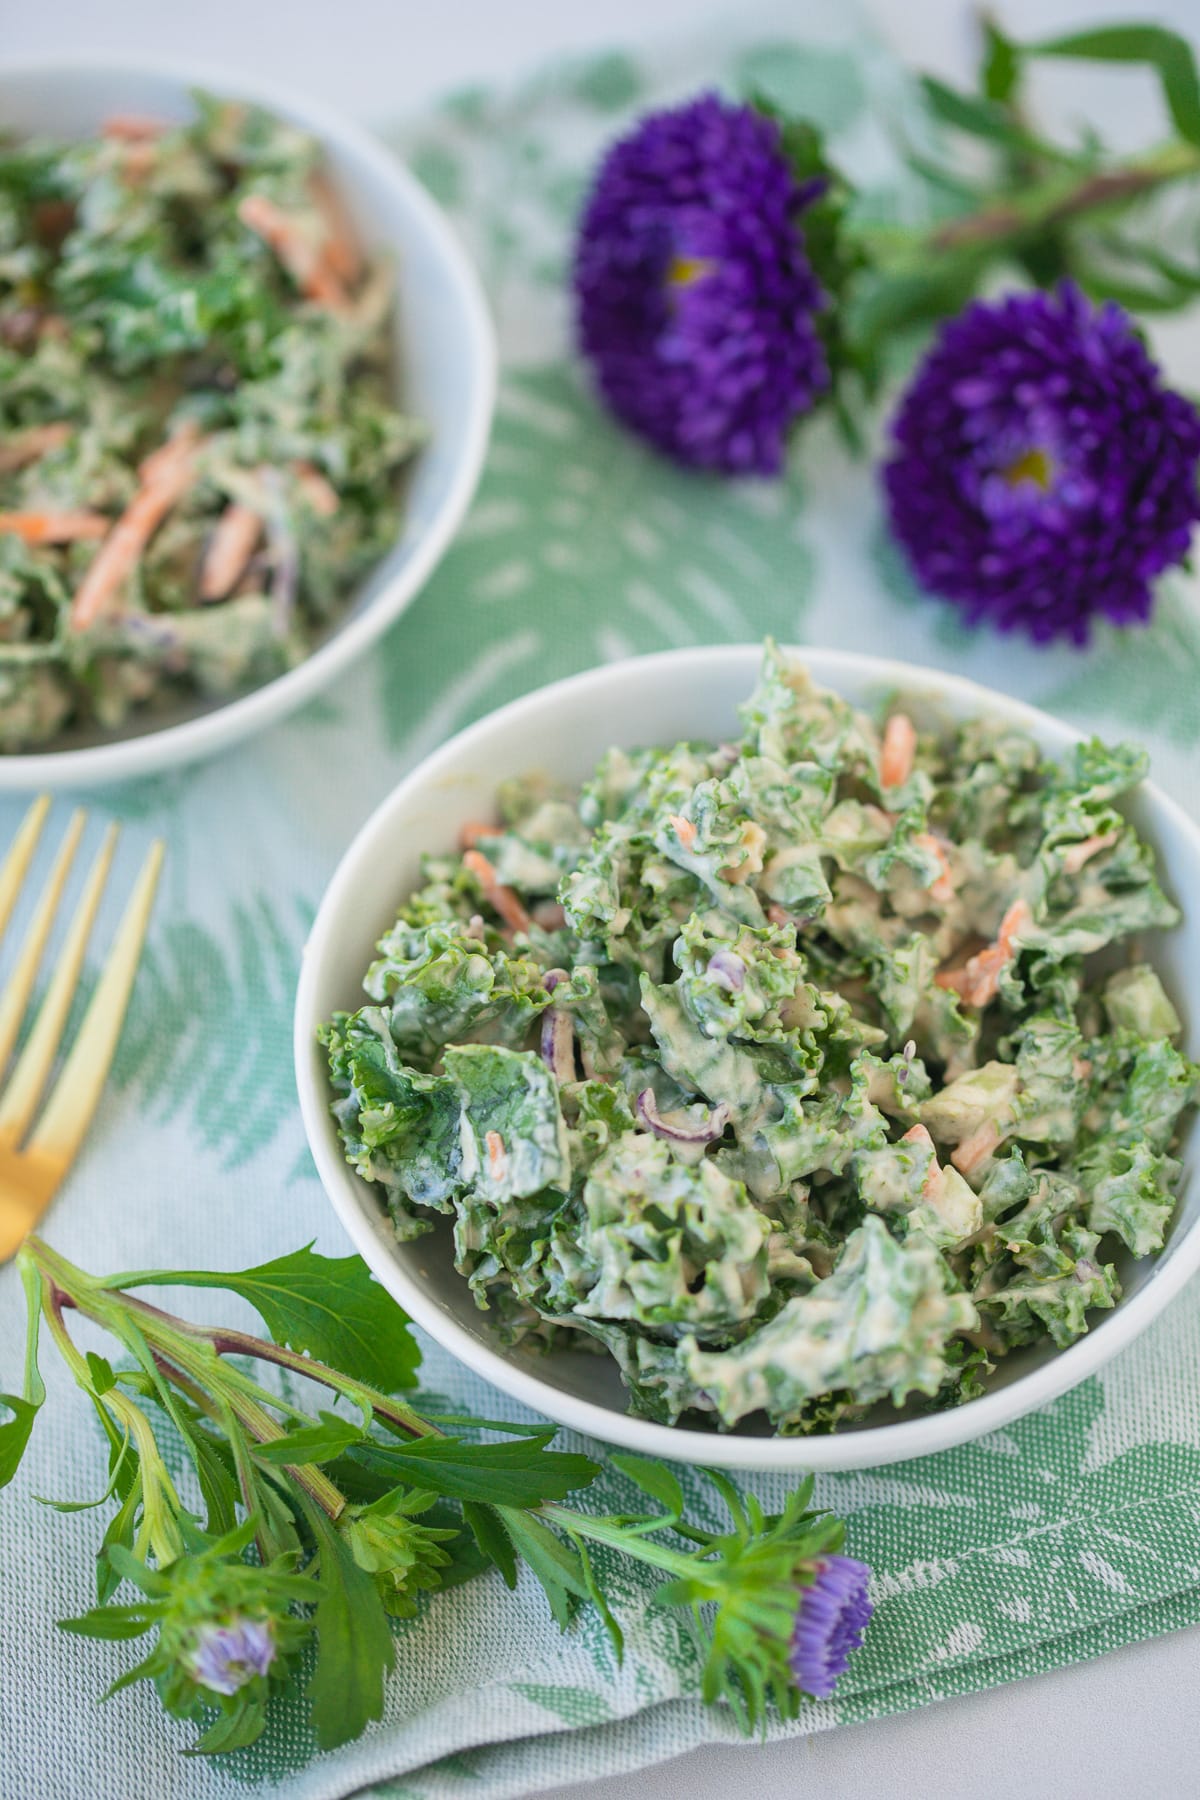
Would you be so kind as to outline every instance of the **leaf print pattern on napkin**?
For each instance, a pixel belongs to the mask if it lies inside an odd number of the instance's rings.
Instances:
[[[862,1651],[839,1687],[838,1714],[844,1721],[878,1714],[880,1686],[908,1679],[931,1683],[928,1698],[958,1690],[953,1666],[1063,1639],[1097,1618],[1172,1598],[1200,1578],[1200,1557],[1179,1543],[1176,1503],[1200,1490],[1200,1450],[1185,1444],[1138,1446],[1096,1469],[1091,1462],[1093,1430],[1106,1404],[1101,1384],[1093,1378],[1049,1407],[975,1443],[890,1470],[827,1478],[817,1486],[820,1498],[846,1515],[857,1553],[875,1569],[876,1616]]]
[[[613,1717],[612,1709],[602,1695],[590,1689],[566,1684],[546,1684],[534,1682],[513,1682],[512,1687],[516,1693],[553,1713],[570,1726],[581,1726],[601,1723]]]
[[[1124,726],[1160,734],[1184,749],[1200,743],[1200,619],[1194,582],[1174,582],[1162,587],[1151,624],[1142,629],[1109,629],[1097,637],[1096,647],[1075,673],[1039,702],[1048,709],[1061,712],[1090,730],[1101,717],[1119,721]]]
[[[506,661],[471,699],[469,716],[476,717],[516,693],[615,657],[690,644],[748,641],[769,633],[786,642],[802,641],[816,566],[804,533],[800,476],[794,472],[782,483],[729,483],[667,467],[609,421],[567,365],[509,375],[502,388],[488,464],[473,511],[438,573],[386,639],[380,661],[385,720],[394,746],[405,742],[412,725],[412,676],[417,661],[440,693],[501,646],[525,645],[520,663]]]
[[[295,1103],[290,1052],[293,998],[301,944],[313,914],[307,903],[294,899],[290,912],[261,897],[230,909],[232,941],[226,944],[195,919],[166,919],[144,955],[114,1067],[117,1087],[134,1090],[150,1115],[160,1121],[186,1118],[201,1145],[220,1154],[226,1169],[239,1167],[272,1141],[280,1128],[294,1124]]]
[[[572,223],[595,155],[644,98],[644,77],[632,58],[617,52],[557,65],[549,82],[543,73],[513,92],[496,94],[470,88],[450,97],[417,133],[401,137],[399,148],[409,166],[442,204],[455,212],[503,324],[518,316],[521,292],[534,284],[557,303]]]
[[[808,120],[824,135],[844,133],[855,127],[866,106],[868,97],[859,58],[844,50],[811,45],[799,46],[793,41],[782,40],[750,46],[738,60],[733,83],[736,92],[761,95],[792,117]]]

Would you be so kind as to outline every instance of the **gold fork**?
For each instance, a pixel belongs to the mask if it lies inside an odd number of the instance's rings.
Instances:
[[[163,855],[162,842],[156,840],[144,862],[79,1029],[35,1126],[33,1120],[60,1044],[111,865],[118,827],[111,825],[91,868],[25,1044],[0,1094],[0,1263],[11,1258],[45,1211],[71,1167],[89,1127],[112,1062],[148,924]],[[0,1073],[7,1066],[21,1027],[46,944],[86,821],[85,812],[74,812],[27,929],[12,974],[0,994]],[[0,935],[2,939],[35,852],[50,805],[48,795],[33,802],[0,869]]]

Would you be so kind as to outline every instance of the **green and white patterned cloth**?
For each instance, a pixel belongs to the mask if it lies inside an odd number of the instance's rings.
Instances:
[[[818,430],[782,485],[722,487],[681,475],[645,455],[596,411],[569,359],[563,270],[570,221],[595,152],[636,110],[714,81],[755,79],[824,122],[879,209],[904,205],[880,120],[906,103],[896,71],[874,49],[840,35],[842,8],[808,8],[803,48],[763,36],[635,63],[620,54],[556,69],[512,94],[460,93],[400,145],[470,239],[498,312],[505,366],[492,453],[472,517],[436,577],[369,663],[292,722],[206,767],[120,789],[93,808],[127,821],[124,868],[151,833],[168,840],[166,879],[113,1084],[82,1165],[48,1221],[52,1242],[88,1267],[248,1266],[315,1238],[325,1252],[345,1251],[305,1148],[291,1077],[289,1015],[301,941],[325,883],[353,828],[411,765],[457,728],[519,692],[606,658],[682,644],[760,638],[879,650],[972,675],[1089,726],[1146,740],[1159,781],[1193,804],[1200,632],[1195,600],[1182,587],[1164,597],[1154,629],[1126,640],[1109,633],[1086,655],[971,638],[911,591],[883,537],[873,479]],[[298,1706],[251,1749],[216,1764],[182,1757],[185,1738],[142,1687],[96,1707],[122,1649],[60,1635],[52,1622],[89,1604],[97,1524],[44,1509],[34,1494],[86,1499],[102,1486],[99,1429],[48,1357],[52,1392],[18,1483],[0,1502],[4,1586],[0,1656],[0,1791],[7,1800],[216,1800],[250,1793],[316,1800],[360,1791],[401,1800],[468,1794],[495,1800],[635,1767],[734,1732],[693,1697],[698,1659],[684,1626],[647,1606],[654,1580],[615,1573],[629,1649],[619,1670],[594,1619],[560,1639],[532,1582],[511,1596],[490,1577],[435,1598],[416,1621],[398,1626],[398,1663],[383,1721],[352,1747],[317,1756]],[[823,1479],[818,1497],[847,1517],[851,1550],[875,1569],[876,1620],[835,1701],[807,1706],[791,1733],[820,1730],[1040,1672],[1200,1619],[1200,1295],[1193,1286],[1135,1347],[1057,1405],[975,1445],[887,1470]],[[519,1413],[429,1344],[425,1379],[461,1408]],[[0,1274],[0,1387],[19,1371],[21,1302],[12,1268]],[[615,1474],[597,1485],[596,1504],[632,1504]],[[20,808],[0,805],[0,842],[12,833]],[[775,37],[797,30],[793,8]]]

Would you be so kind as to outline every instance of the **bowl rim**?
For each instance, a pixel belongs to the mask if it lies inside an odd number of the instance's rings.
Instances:
[[[367,1187],[344,1161],[329,1107],[322,1057],[317,1052],[315,991],[326,953],[357,884],[359,866],[372,859],[392,814],[445,777],[447,766],[485,746],[496,728],[567,698],[584,708],[624,681],[634,666],[678,679],[681,668],[737,662],[752,671],[761,655],[761,645],[733,644],[662,651],[606,664],[537,688],[491,712],[447,740],[409,772],[375,808],[345,850],[326,889],[303,951],[294,1014],[294,1066],[306,1137],[326,1194],[356,1249],[409,1315],[455,1358],[513,1398],[561,1425],[608,1444],[664,1459],[747,1471],[838,1472],[900,1462],[952,1448],[996,1430],[1073,1388],[1141,1334],[1200,1267],[1200,1219],[1185,1229],[1139,1291],[1121,1300],[1102,1325],[997,1391],[944,1412],[822,1437],[743,1437],[645,1421],[560,1390],[477,1338],[432,1300],[401,1264],[363,1205]],[[1083,740],[1085,734],[1031,705],[963,676],[898,660],[812,646],[786,646],[785,655],[815,669],[817,679],[837,689],[840,671],[862,684],[953,698],[962,708],[999,715],[1060,750]],[[1200,857],[1200,827],[1155,783],[1140,784],[1173,832],[1189,839]]]
[[[405,204],[435,248],[458,294],[467,323],[462,348],[463,367],[473,370],[464,448],[444,498],[416,542],[407,566],[384,584],[357,616],[346,617],[304,661],[257,687],[188,719],[94,745],[0,756],[0,793],[59,787],[93,787],[164,771],[214,754],[292,712],[348,668],[389,628],[419,593],[455,536],[478,485],[489,441],[497,387],[498,353],[494,327],[478,274],[442,208],[393,151],[370,131],[333,107],[285,84],[224,65],[185,58],[138,57],[99,50],[0,60],[0,109],[8,86],[21,82],[86,77],[160,81],[184,91],[197,88],[244,99],[300,124],[328,148],[340,147],[404,197]]]

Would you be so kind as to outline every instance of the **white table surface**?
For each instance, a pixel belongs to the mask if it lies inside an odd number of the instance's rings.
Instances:
[[[704,1749],[636,1774],[560,1790],[561,1800],[774,1800],[774,1796],[812,1794],[831,1800],[1101,1800],[1133,1793],[1141,1800],[1173,1800],[1200,1793],[1200,1627],[1109,1654],[1093,1662],[890,1719],[775,1745]],[[718,13],[720,0],[605,0],[603,7],[566,0],[153,0],[57,0],[32,6],[6,0],[0,6],[0,59],[90,51],[177,56],[264,72],[371,120],[390,120],[446,89],[473,80],[502,80],[559,51],[660,39]],[[973,54],[975,6],[968,0],[862,0],[879,27],[909,61],[950,76],[964,73]],[[1144,15],[1200,35],[1200,0],[997,0],[995,9],[1017,37]],[[1148,128],[1155,97],[1149,80],[1065,71],[1053,84],[1052,104],[1102,120],[1107,136],[1135,143]],[[1176,326],[1168,334],[1198,364],[1197,336]]]

